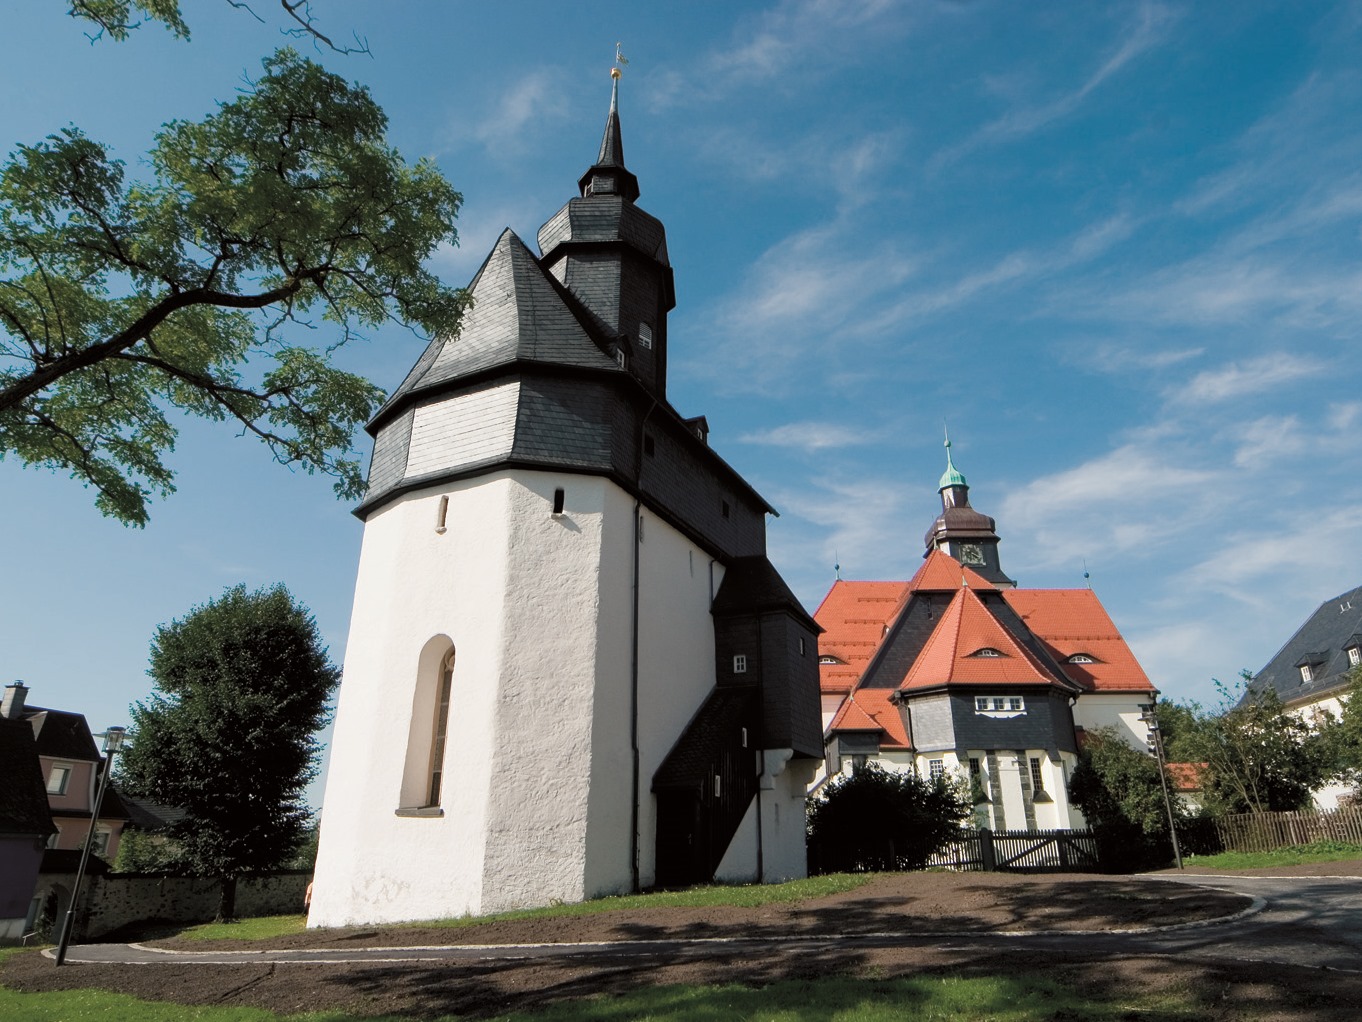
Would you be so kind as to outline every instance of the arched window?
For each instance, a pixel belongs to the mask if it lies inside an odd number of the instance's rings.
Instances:
[[[446,755],[456,649],[447,637],[439,636],[429,641],[420,655],[398,809],[400,815],[442,815],[439,809],[444,783],[444,763]]]

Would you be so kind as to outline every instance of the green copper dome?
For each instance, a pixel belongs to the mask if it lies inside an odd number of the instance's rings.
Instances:
[[[947,469],[940,478],[938,491],[951,487],[968,487],[964,476],[954,466],[951,457],[951,444],[947,436],[945,443],[947,458]]]

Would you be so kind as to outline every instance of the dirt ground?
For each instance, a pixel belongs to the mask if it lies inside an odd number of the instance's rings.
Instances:
[[[910,975],[1034,974],[1037,970],[1099,1000],[1173,988],[1188,992],[1198,1004],[1198,1017],[1214,1022],[1259,1018],[1273,1022],[1353,1022],[1362,1016],[1362,983],[1355,975],[1254,965],[1227,948],[1226,961],[1208,964],[1162,958],[1067,955],[1062,962],[1037,962],[1022,942],[988,954],[944,942],[937,948],[873,949],[851,943],[835,951],[793,944],[778,953],[755,957],[720,947],[710,956],[682,960],[593,957],[465,963],[431,962],[317,965],[232,965],[78,966],[57,970],[47,957],[19,955],[0,967],[0,984],[23,991],[92,986],[161,1002],[250,1005],[284,1013],[335,1008],[361,1016],[390,1015],[427,1018],[449,1013],[479,1017],[586,996],[624,993],[646,984],[737,983],[754,986],[847,974],[875,982]],[[250,945],[254,947],[354,947],[609,941],[634,939],[851,933],[954,933],[985,930],[1110,930],[1222,917],[1246,906],[1241,896],[1135,878],[1082,875],[1013,876],[998,874],[919,873],[882,876],[855,890],[800,903],[757,908],[657,909],[566,918],[500,921],[459,929],[421,927],[317,931]],[[1362,876],[1362,861],[1248,872]],[[204,951],[213,945],[186,941],[183,945]]]

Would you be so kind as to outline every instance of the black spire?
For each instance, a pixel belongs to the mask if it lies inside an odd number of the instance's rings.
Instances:
[[[596,163],[578,181],[580,193],[583,197],[594,195],[618,195],[631,202],[638,199],[640,192],[636,177],[625,168],[622,137],[618,112],[618,68],[612,71],[612,95],[610,108]]]

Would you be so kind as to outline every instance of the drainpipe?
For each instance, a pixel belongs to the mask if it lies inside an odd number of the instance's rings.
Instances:
[[[759,763],[760,767],[756,792],[756,832],[757,883],[765,883],[764,858],[764,824],[761,792],[766,768],[766,747],[767,743],[764,686],[765,663],[762,622],[762,616],[757,613],[757,652],[759,659],[758,683],[760,724],[759,729]]]
[[[631,890],[638,893],[641,886],[640,851],[640,786],[639,713],[640,590],[641,528],[641,500],[646,424],[658,405],[655,397],[640,424],[636,447],[635,498],[633,513],[633,554],[632,577],[630,709],[631,776],[631,825],[630,836]]]

